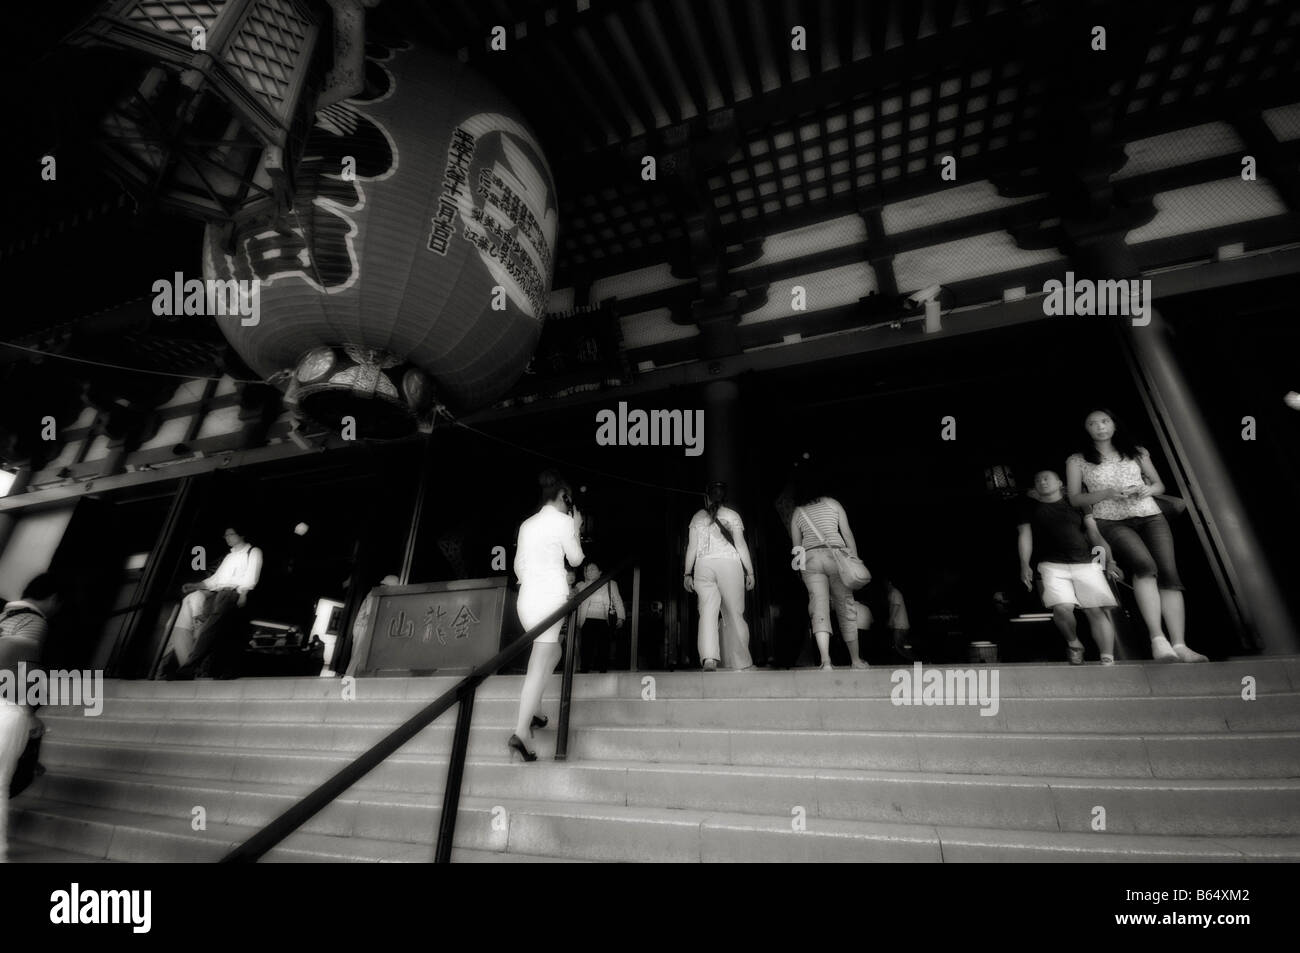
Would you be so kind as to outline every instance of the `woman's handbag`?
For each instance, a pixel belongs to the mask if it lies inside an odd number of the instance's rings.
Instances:
[[[865,586],[872,577],[861,559],[850,554],[843,548],[830,546],[816,525],[800,506],[795,513],[802,513],[806,522],[823,545],[827,546],[835,561],[842,584],[851,591],[855,591]]]

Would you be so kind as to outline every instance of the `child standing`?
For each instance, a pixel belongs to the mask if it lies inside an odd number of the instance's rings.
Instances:
[[[1102,665],[1113,665],[1115,631],[1107,610],[1118,605],[1106,579],[1106,572],[1118,579],[1122,575],[1113,560],[1110,548],[1100,533],[1093,516],[1074,507],[1063,495],[1063,484],[1058,474],[1044,469],[1034,476],[1035,494],[1024,501],[1018,520],[1018,543],[1022,582],[1032,591],[1034,574],[1030,556],[1036,557],[1038,571],[1042,581],[1042,599],[1067,642],[1070,665],[1082,665],[1084,660],[1084,647],[1077,637],[1075,607],[1083,609],[1099,648]],[[1092,559],[1090,542],[1104,551],[1106,570]]]

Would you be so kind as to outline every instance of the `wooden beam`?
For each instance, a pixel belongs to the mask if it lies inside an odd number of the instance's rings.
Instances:
[[[856,41],[863,29],[863,5],[855,3],[848,5],[846,19],[841,23],[838,49],[839,55],[839,70],[850,70],[854,63],[854,49],[856,45]]]
[[[544,44],[548,57],[556,69],[569,80],[569,85],[573,88],[582,90],[581,96],[594,99],[599,105],[598,113],[615,131],[617,139],[623,142],[632,139],[632,130],[627,118],[603,81],[592,82],[589,77],[586,81],[578,74],[576,64],[587,62],[587,58],[571,32],[565,31],[560,33],[557,42]]]
[[[641,90],[640,85],[609,31],[606,17],[591,18],[586,27],[578,27],[578,44],[588,62],[592,64],[598,77],[603,73],[602,82],[613,81],[613,89],[619,93],[641,123],[647,135],[653,134],[658,127],[658,122]],[[585,28],[588,42],[583,42],[582,32]]]
[[[1115,192],[1125,204],[1134,205],[1148,199],[1157,192],[1212,181],[1230,176],[1240,169],[1238,156],[1232,155],[1202,160],[1183,166],[1113,182]],[[765,231],[770,232],[801,227],[860,211],[861,198],[855,181],[854,189],[813,208],[804,207],[763,216]],[[882,205],[928,194],[938,195],[931,182],[914,178],[878,184]],[[611,262],[606,262],[591,270],[592,278],[666,261],[663,251],[647,247]],[[1006,149],[1006,154],[994,160],[978,157],[966,160],[961,166],[963,180],[967,182],[983,179],[996,180],[1013,151]],[[1023,203],[1004,210],[1007,226],[1028,222],[1023,213],[1027,207],[1034,208],[1045,219],[1060,214],[1054,203],[1039,200],[1035,203]],[[721,227],[721,240],[725,245],[738,244],[754,235],[754,220],[741,220]],[[1300,161],[1300,143],[1286,143],[1279,147],[1287,161]],[[969,223],[963,220],[947,224],[952,230],[949,237],[959,237],[967,231]],[[752,171],[749,184],[757,190],[760,183],[783,173],[775,170],[772,176],[756,177]],[[776,163],[776,156],[790,150],[762,156]],[[729,178],[729,171],[725,166],[719,174]],[[934,235],[934,241],[947,240],[941,235]],[[902,239],[905,246],[911,244],[911,237]]]
[[[33,510],[59,504],[86,496],[180,479],[185,476],[288,459],[293,457],[314,455],[288,441],[245,451],[229,451],[152,470],[121,474],[115,476],[89,479],[82,483],[60,485],[0,498],[0,512]],[[330,453],[363,454],[372,451],[368,445],[331,438],[328,448]],[[424,434],[391,442],[387,446],[423,439]]]
[[[557,79],[558,83],[527,87],[520,91],[530,95],[539,109],[544,109],[548,122],[557,120],[567,131],[567,137],[578,144],[579,149],[556,150],[555,159],[580,150],[584,151],[605,147],[612,129],[603,119],[600,109],[582,84],[576,80],[571,67],[567,63],[556,65],[550,44],[543,38],[532,39],[543,30],[543,13],[539,13],[526,21],[528,32],[527,39],[533,42],[519,42],[514,48],[521,61],[521,75],[534,77],[550,74]],[[555,107],[553,98],[558,91],[557,86],[565,88],[571,98],[582,105],[583,111]],[[588,121],[582,122],[584,114]]]
[[[619,17],[615,14],[609,14],[605,19],[606,31],[614,42],[614,25],[620,27],[628,41],[628,68],[635,79],[638,93],[647,85],[662,105],[672,125],[680,124],[683,120],[681,105],[675,86],[670,80],[670,73],[676,69],[669,50],[669,58],[664,58],[656,43],[645,39],[642,35],[642,24],[634,22],[631,15],[634,11],[629,10],[629,17]],[[658,24],[652,13],[644,13],[649,9],[642,1],[636,12],[639,20],[648,15],[651,19],[651,26],[645,29],[652,31]]]
[[[889,348],[960,336],[1001,327],[1044,320],[1041,296],[1033,295],[1016,301],[993,303],[961,312],[945,321],[943,331],[926,335],[915,322],[900,329],[865,329],[787,345],[746,352],[714,361],[696,361],[641,374],[633,384],[617,389],[590,392],[556,401],[543,401],[517,407],[481,411],[463,418],[465,423],[476,425],[597,403],[694,386],[710,380],[737,376],[750,371],[761,371],[818,363]],[[1153,296],[1163,298],[1293,274],[1300,271],[1300,248],[1288,248],[1243,258],[1165,271],[1151,275]]]
[[[877,287],[880,294],[892,296],[897,295],[899,290],[893,265],[894,251],[882,240],[886,234],[880,204],[872,204],[863,210],[863,217],[867,233],[867,239],[865,243],[866,257],[875,272]]]
[[[756,2],[754,6],[760,8],[758,16],[750,18],[755,43],[762,45],[762,41],[766,40],[765,47],[771,57],[778,76],[779,88],[785,88],[791,85],[790,58],[793,52],[791,48],[791,26],[785,12],[777,16],[767,16],[769,4]],[[761,84],[758,92],[764,91]],[[747,14],[754,11],[747,9]]]
[[[690,30],[694,24],[698,24],[706,50],[717,50],[717,59],[720,65],[717,74],[720,92],[724,101],[724,109],[733,106],[737,100],[729,58],[722,48],[723,42],[721,32],[730,28],[729,18],[724,18],[719,15],[725,12],[724,0],[708,0],[710,10],[708,14],[686,24],[686,29]],[[677,0],[679,12],[683,7],[685,0]]]
[[[822,74],[825,70],[823,59],[823,46],[824,34],[829,16],[829,4],[821,0],[788,0],[787,9],[797,10],[795,21],[806,29],[807,52],[803,53],[790,52],[792,56],[807,56],[810,75],[814,76]]]
[[[750,21],[750,11],[749,0],[729,0],[729,8],[731,15],[730,24],[720,24],[720,29],[730,29],[740,52],[746,76],[751,92],[751,97],[744,102],[751,104],[764,96],[760,64],[756,53],[757,41],[755,33]],[[773,113],[767,112],[756,125],[767,122]]]
[[[1269,183],[1282,199],[1290,212],[1300,212],[1300,181],[1297,176],[1294,152],[1288,153],[1277,140],[1259,112],[1237,113],[1230,121],[1243,140],[1250,154],[1256,156],[1257,172],[1261,178],[1267,178]],[[1241,156],[1230,156],[1236,167],[1239,171]]]

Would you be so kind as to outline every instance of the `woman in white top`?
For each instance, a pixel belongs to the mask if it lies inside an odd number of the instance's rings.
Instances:
[[[803,548],[804,558],[801,576],[809,595],[808,613],[821,658],[821,670],[833,670],[830,655],[830,611],[833,606],[854,669],[868,668],[859,655],[856,601],[852,593],[841,581],[837,564],[831,550],[833,546],[857,557],[856,541],[849,526],[845,509],[834,498],[825,495],[806,478],[799,494],[799,503],[793,515],[790,530],[794,546]]]
[[[726,612],[727,660],[734,669],[744,670],[754,667],[748,648],[749,632],[744,616],[744,592],[753,589],[755,581],[752,560],[744,535],[744,526],[738,513],[722,505],[726,494],[726,485],[717,481],[706,488],[706,508],[696,512],[691,520],[685,561],[684,584],[686,590],[697,594],[699,605],[698,650],[704,671],[716,671],[723,656],[719,649],[719,613]]]
[[[577,567],[584,559],[580,541],[582,516],[572,505],[572,489],[553,469],[540,474],[541,509],[521,524],[518,536],[514,570],[520,582],[517,611],[521,623],[527,631],[562,607],[569,597],[570,591],[565,562]],[[512,753],[518,752],[526,762],[536,760],[536,754],[527,748],[521,737],[533,727],[544,727],[548,720],[537,715],[546,682],[561,657],[559,638],[562,620],[557,620],[534,641],[522,690],[516,728],[508,743]]]
[[[1185,644],[1185,608],[1182,585],[1176,564],[1172,533],[1154,497],[1165,492],[1163,484],[1147,450],[1130,439],[1109,411],[1100,407],[1088,414],[1083,425],[1091,441],[1088,449],[1067,459],[1066,468],[1070,504],[1080,508],[1090,507],[1099,531],[1111,548],[1118,565],[1133,578],[1134,596],[1151,639],[1153,660],[1165,662],[1203,662],[1209,659]],[[1168,637],[1161,630],[1162,617]]]
[[[616,581],[612,580],[592,595],[577,608],[577,625],[581,638],[581,667],[584,672],[597,668],[603,674],[611,663],[613,630],[622,628],[626,617],[624,604]],[[599,578],[601,570],[596,561],[590,561],[584,568],[584,585],[588,585]]]
[[[170,637],[169,653],[165,654],[160,676],[167,678],[175,677],[178,667],[183,673],[201,660],[198,654],[200,637],[217,620],[214,616],[219,604],[215,598],[218,593],[229,591],[235,593],[234,603],[241,608],[246,605],[248,595],[258,584],[263,564],[263,551],[249,543],[242,527],[230,526],[224,531],[224,539],[230,550],[213,574],[200,582],[184,584],[181,588],[185,596]],[[206,647],[210,648],[212,640],[208,638]]]

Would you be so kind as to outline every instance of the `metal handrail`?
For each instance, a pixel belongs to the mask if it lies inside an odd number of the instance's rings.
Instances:
[[[434,862],[446,863],[450,858],[475,693],[479,684],[523,654],[542,633],[569,614],[575,616],[568,628],[565,667],[562,684],[556,760],[564,760],[567,754],[567,739],[574,661],[576,609],[591,595],[633,565],[634,557],[629,557],[583,589],[514,642],[471,671],[458,684],[435,699],[273,821],[222,858],[221,863],[254,863],[456,704],[460,703],[444,793]]]

